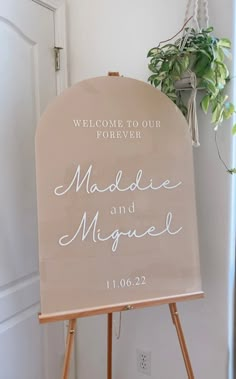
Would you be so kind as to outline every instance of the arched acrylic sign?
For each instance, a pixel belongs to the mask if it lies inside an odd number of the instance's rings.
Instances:
[[[119,77],[101,77],[81,82],[60,95],[44,114],[37,129],[36,150],[39,241],[41,296],[42,314],[56,314],[105,308],[125,304],[133,304],[157,300],[169,302],[173,299],[192,297],[201,293],[193,175],[192,147],[187,123],[178,109],[167,97],[149,85],[136,80]]]

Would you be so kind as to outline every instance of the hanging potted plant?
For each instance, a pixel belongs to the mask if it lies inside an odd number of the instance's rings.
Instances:
[[[216,133],[218,128],[224,120],[231,118],[235,112],[235,106],[229,101],[229,97],[225,92],[225,88],[230,79],[230,74],[225,60],[230,57],[231,41],[226,38],[218,38],[213,35],[213,27],[208,27],[200,29],[196,15],[199,10],[195,8],[196,14],[187,19],[182,30],[184,34],[173,43],[169,43],[172,39],[162,42],[156,47],[149,50],[148,55],[150,59],[149,68],[153,73],[148,80],[153,86],[158,87],[177,105],[187,119],[192,132],[193,145],[199,145],[198,128],[196,110],[196,95],[199,91],[201,98],[200,105],[204,113],[211,112],[211,122],[214,126]],[[183,95],[187,90],[190,90],[187,102]],[[236,173],[236,169],[229,169],[222,160],[229,173]],[[189,27],[185,26],[192,20],[196,24]],[[236,134],[236,125],[232,129],[233,134]],[[206,18],[208,19],[208,14],[205,9]],[[220,160],[221,156],[219,152]]]

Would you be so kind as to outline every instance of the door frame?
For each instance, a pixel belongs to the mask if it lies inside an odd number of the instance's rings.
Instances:
[[[54,14],[54,26],[55,42],[55,46],[62,48],[61,53],[61,69],[55,73],[56,75],[56,90],[58,95],[65,90],[68,86],[68,66],[67,53],[67,41],[66,18],[66,7],[65,0],[30,0],[38,4],[51,10]]]
[[[61,67],[59,71],[55,71],[56,81],[56,92],[59,96],[68,86],[68,62],[67,39],[66,16],[66,0],[30,0],[52,11],[54,15],[54,24],[55,46],[62,48],[60,55],[61,61]],[[47,364],[48,360],[48,352],[47,348],[48,332],[47,325],[45,325],[43,334],[44,336],[44,341],[43,345],[44,349],[43,355],[45,364]],[[70,372],[70,379],[76,379],[75,366],[75,348],[72,355],[71,369]],[[65,344],[66,346],[66,341],[68,325],[68,322],[64,322],[64,336]],[[46,367],[44,367],[44,371],[45,379],[51,379]]]

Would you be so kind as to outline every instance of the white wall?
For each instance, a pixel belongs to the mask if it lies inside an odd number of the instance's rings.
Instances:
[[[200,128],[201,146],[195,153],[195,166],[201,261],[203,284],[207,299],[179,305],[182,320],[196,378],[201,379],[226,379],[228,375],[228,339],[229,269],[233,241],[229,234],[232,209],[231,195],[232,185],[232,178],[226,174],[218,160],[211,127],[204,117],[200,117]],[[68,0],[69,68],[71,84],[89,77],[104,75],[109,71],[118,71],[123,75],[146,81],[148,74],[146,54],[148,50],[159,42],[175,34],[183,24],[186,0],[121,0],[117,1],[111,0]],[[136,369],[136,348],[152,350],[152,378],[169,379],[184,379],[186,375],[174,329],[166,306],[161,307],[123,313],[121,340],[114,342],[114,379],[137,379],[143,377]],[[77,336],[77,379],[104,379],[106,375],[106,316],[79,320],[79,332]],[[209,0],[211,21],[218,35],[233,38],[233,0],[217,1]],[[227,126],[221,136],[222,151],[227,161],[231,158],[230,126]]]

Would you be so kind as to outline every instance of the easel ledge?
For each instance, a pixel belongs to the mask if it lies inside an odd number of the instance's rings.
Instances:
[[[120,312],[130,310],[156,306],[160,305],[176,303],[184,301],[193,300],[204,298],[204,293],[203,291],[185,295],[180,295],[173,297],[169,297],[161,298],[157,300],[155,299],[147,301],[137,302],[132,302],[127,304],[123,304],[106,307],[92,308],[86,310],[80,311],[78,310],[65,312],[61,312],[49,314],[43,314],[39,313],[39,321],[41,324],[46,323],[60,321],[65,321],[91,316],[106,314],[110,314],[116,312]]]
[[[199,299],[204,298],[204,292],[197,292],[191,294],[172,297],[168,297],[146,301],[127,304],[118,305],[110,307],[96,308],[88,309],[84,311],[65,312],[61,313],[39,315],[39,319],[40,323],[45,323],[58,321],[69,320],[65,354],[62,374],[61,379],[68,379],[69,375],[69,370],[71,357],[75,335],[76,325],[76,319],[79,318],[96,315],[107,314],[107,379],[112,379],[112,338],[113,316],[113,312],[119,312],[166,304],[168,304],[174,326],[175,326],[187,373],[189,379],[194,379],[194,375],[183,332],[177,308],[176,302]]]

